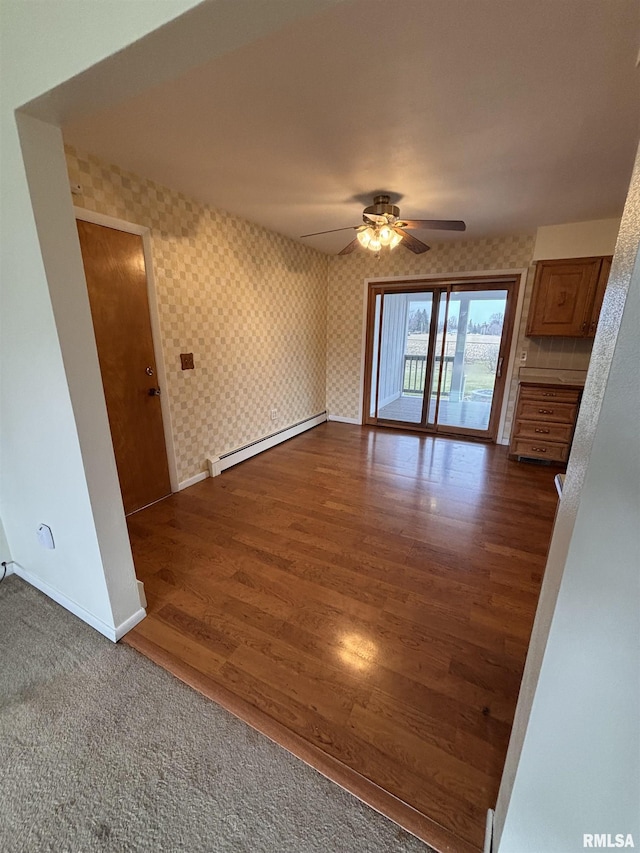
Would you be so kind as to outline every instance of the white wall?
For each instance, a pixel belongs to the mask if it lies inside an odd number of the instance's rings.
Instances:
[[[60,133],[54,124],[133,93],[305,14],[316,12],[334,0],[283,0],[274,4],[211,2],[201,5],[192,0],[137,3],[126,0],[69,0],[63,3],[2,0],[2,93],[2,194],[0,403],[2,422],[0,445],[0,510],[17,572],[112,638],[141,613],[115,469],[72,211]],[[51,525],[57,549],[47,552],[38,546],[35,531],[40,522]],[[190,13],[124,50],[130,43],[186,10]],[[29,116],[21,114],[18,126],[15,111],[29,101]]]
[[[382,408],[400,397],[402,393],[404,376],[404,357],[407,340],[408,294],[386,294],[384,298],[382,328],[382,345],[380,361],[379,394],[378,409]]]
[[[640,381],[638,371],[640,360],[640,261],[637,254],[640,231],[640,160],[632,181],[594,347],[562,499],[556,522],[497,807],[495,849],[499,853],[567,853],[583,850],[583,833],[633,833],[636,847],[640,846],[640,736],[638,710],[640,703],[640,524]]]
[[[541,259],[558,259],[599,256],[613,254],[620,225],[620,218],[608,219],[539,227],[537,231],[533,255],[533,261]]]

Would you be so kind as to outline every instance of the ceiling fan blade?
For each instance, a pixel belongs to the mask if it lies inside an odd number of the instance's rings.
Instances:
[[[465,231],[466,227],[465,221],[455,220],[410,220],[402,219],[403,227],[411,229],[438,230]]]
[[[427,251],[431,248],[424,243],[403,230],[402,228],[396,228],[395,231],[402,236],[402,245],[417,255]]]
[[[358,228],[361,226],[349,226],[349,227],[327,230],[328,231],[316,232],[309,234],[301,235],[300,239],[307,237],[315,236],[342,231],[349,230],[353,230]]]
[[[357,238],[355,238],[337,254],[342,255],[346,255],[351,253],[359,246],[359,242]]]

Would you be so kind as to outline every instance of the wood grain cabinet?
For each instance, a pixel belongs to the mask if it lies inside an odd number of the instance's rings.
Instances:
[[[554,385],[522,382],[519,387],[516,409],[510,447],[510,458],[519,458],[542,459],[557,463],[564,463],[568,459],[579,406],[582,389],[578,386]]]
[[[538,261],[534,283],[531,306],[529,311],[526,334],[534,336],[594,337],[611,266],[611,256]]]

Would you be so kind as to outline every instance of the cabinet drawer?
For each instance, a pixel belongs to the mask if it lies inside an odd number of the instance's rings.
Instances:
[[[517,420],[528,420],[548,422],[557,422],[573,425],[575,421],[577,412],[577,403],[561,403],[522,399],[521,397],[518,407],[517,414]]]
[[[552,422],[518,420],[515,425],[513,436],[516,439],[532,439],[543,442],[550,442],[569,443],[571,439],[573,430],[573,424],[554,423]]]
[[[568,445],[555,444],[537,440],[526,440],[518,438],[513,443],[511,449],[512,455],[530,458],[545,459],[551,461],[565,462],[568,457],[569,449]]]
[[[520,395],[520,400],[539,400],[543,402],[555,402],[578,403],[581,391],[577,389],[566,389],[553,386],[546,388],[543,386],[537,386],[533,387],[527,386],[521,386]]]

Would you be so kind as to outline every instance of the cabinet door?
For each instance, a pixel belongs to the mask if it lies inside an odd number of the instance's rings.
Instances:
[[[601,264],[601,257],[580,259],[544,261],[538,262],[534,285],[532,302],[527,325],[527,336],[582,336],[587,333],[591,319],[591,309]]]
[[[593,337],[595,334],[609,276],[612,262],[612,256],[607,256],[602,258],[601,267],[596,287],[587,336]]]

